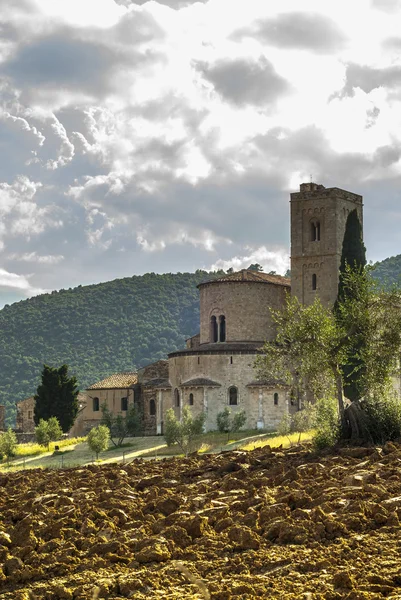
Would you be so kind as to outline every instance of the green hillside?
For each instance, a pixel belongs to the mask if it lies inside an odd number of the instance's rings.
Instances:
[[[386,287],[393,285],[396,285],[401,288],[401,255],[397,255],[386,259],[380,262],[375,263],[374,267],[373,276],[378,282]]]
[[[67,362],[72,374],[76,375],[81,389],[114,372],[132,370],[164,357],[167,353],[184,347],[186,338],[199,331],[199,294],[197,284],[214,276],[223,274],[198,271],[194,274],[186,273],[157,275],[153,273],[87,286],[42,295],[7,306],[0,310],[0,404],[6,405],[7,423],[12,424],[15,418],[15,402],[34,394],[38,385],[43,362],[55,367]]]

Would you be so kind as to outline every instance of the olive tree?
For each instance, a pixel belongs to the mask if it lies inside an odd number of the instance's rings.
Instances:
[[[191,413],[189,406],[183,407],[181,422],[177,419],[172,408],[167,411],[164,432],[164,437],[168,447],[177,444],[186,456],[194,449],[194,443],[198,436],[202,433],[206,417],[205,413],[201,413],[194,417]]]
[[[390,377],[398,370],[398,359],[401,349],[401,301],[400,292],[396,290],[384,291],[376,288],[368,268],[356,271],[349,268],[343,278],[343,298],[337,309],[337,315],[329,308],[323,306],[318,297],[310,306],[303,306],[295,297],[288,297],[284,309],[280,311],[271,311],[278,333],[274,342],[265,344],[263,352],[256,362],[260,377],[281,379],[304,390],[309,390],[317,400],[335,396],[340,420],[342,437],[372,441],[372,427],[368,422],[368,415],[363,403],[356,400],[346,407],[344,399],[344,385],[348,370],[343,367],[352,361],[353,385],[357,387],[364,399],[385,395]],[[359,345],[358,340],[364,340]]]
[[[110,437],[110,432],[107,426],[103,425],[100,425],[90,430],[87,437],[87,442],[89,447],[91,451],[96,453],[96,460],[100,452],[107,450],[109,445]]]

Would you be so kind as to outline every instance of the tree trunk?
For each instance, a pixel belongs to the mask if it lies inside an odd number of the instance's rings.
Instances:
[[[368,425],[368,417],[363,409],[359,400],[354,400],[345,410],[344,414],[346,425],[346,431],[348,432],[347,439],[349,439],[363,443],[371,443],[372,439]]]
[[[343,431],[346,431],[347,427],[347,422],[345,416],[344,398],[343,391],[343,382],[341,373],[339,369],[336,364],[333,370],[334,372],[337,398],[341,425]]]

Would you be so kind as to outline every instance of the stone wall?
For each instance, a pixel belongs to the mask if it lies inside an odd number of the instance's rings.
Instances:
[[[363,213],[362,196],[336,188],[326,189],[316,184],[301,184],[301,192],[291,193],[291,293],[296,296],[304,304],[312,304],[317,293],[325,305],[333,305],[337,297],[338,285],[338,277],[346,222],[349,212],[356,207],[361,224],[363,224]],[[311,232],[312,222],[318,222],[320,226],[320,240],[312,240]],[[312,287],[312,275],[316,275],[316,290]]]
[[[121,410],[122,406],[121,399],[125,397],[128,399],[128,406],[134,402],[134,390],[131,388],[119,388],[117,389],[109,389],[87,390],[87,400],[86,405],[82,410],[80,417],[80,420],[83,424],[80,429],[85,434],[93,427],[99,425],[102,418],[102,414],[101,407],[105,404],[111,413],[114,415],[120,414],[124,416],[126,415],[126,411]],[[99,398],[99,410],[94,410],[95,404],[95,398]]]
[[[156,378],[164,379],[168,379],[169,375],[169,371],[168,360],[159,360],[138,370],[138,383],[144,383],[153,379],[158,379]]]
[[[249,383],[255,381],[256,375],[254,368],[256,354],[220,354],[208,355],[203,353],[198,356],[194,355],[183,355],[170,358],[170,381],[172,385],[169,402],[165,401],[163,407],[164,413],[170,406],[174,406],[174,389],[179,388],[181,397],[180,409],[176,411],[178,418],[183,406],[189,405],[189,396],[191,392],[194,397],[194,404],[190,407],[194,415],[203,411],[207,413],[206,430],[216,430],[217,414],[229,405],[229,389],[232,385],[238,388],[238,406],[230,406],[233,412],[245,410],[247,417],[246,428],[254,429],[261,428],[272,430],[276,428],[284,413],[288,411],[288,395],[285,389],[277,387],[248,387]],[[181,385],[185,382],[197,378],[206,378],[219,383],[221,387],[201,386],[190,388]],[[278,405],[274,404],[274,393],[278,393]]]
[[[35,428],[34,417],[34,411],[35,401],[33,396],[21,401],[16,404],[17,409],[16,422],[16,430],[22,433],[33,433]]]
[[[231,281],[233,282],[207,283],[200,286],[200,344],[211,342],[210,320],[212,316],[224,315],[226,324],[226,342],[243,341],[250,341],[263,342],[274,338],[274,326],[271,316],[270,308],[277,309],[283,306],[288,287],[276,284],[241,281]]]

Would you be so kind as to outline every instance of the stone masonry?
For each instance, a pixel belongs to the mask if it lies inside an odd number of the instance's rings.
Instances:
[[[363,224],[363,211],[362,196],[335,187],[326,189],[321,185],[313,183],[306,183],[300,185],[300,191],[291,194],[291,293],[305,305],[312,304],[317,293],[325,305],[333,305],[337,297],[339,272],[346,221],[349,213],[356,208],[361,225]]]

